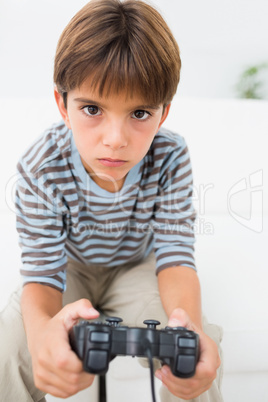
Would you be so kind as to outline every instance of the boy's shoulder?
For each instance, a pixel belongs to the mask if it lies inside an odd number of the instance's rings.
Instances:
[[[22,155],[18,164],[22,164],[32,175],[36,175],[51,164],[58,164],[58,165],[62,164],[64,159],[68,158],[71,154],[71,133],[70,131],[63,121],[61,121],[52,125],[39,136],[26,150]]]
[[[155,136],[151,147],[151,151],[154,153],[160,151],[160,149],[162,153],[169,154],[175,151],[179,151],[187,147],[186,142],[183,136],[166,128],[162,127],[160,129]]]

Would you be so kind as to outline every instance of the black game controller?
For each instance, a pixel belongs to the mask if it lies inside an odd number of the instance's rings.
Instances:
[[[83,367],[85,371],[95,374],[104,375],[108,370],[109,362],[118,355],[128,356],[148,357],[148,351],[152,358],[158,358],[164,364],[168,365],[175,376],[183,378],[193,377],[199,355],[199,336],[194,332],[182,327],[173,328],[169,327],[157,331],[156,327],[161,322],[153,320],[145,320],[146,328],[130,327],[118,325],[123,320],[114,316],[106,319],[107,323],[83,321],[73,327],[70,333],[70,343],[72,348],[83,362]]]

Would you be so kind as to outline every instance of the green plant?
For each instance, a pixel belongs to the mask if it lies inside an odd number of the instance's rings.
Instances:
[[[264,74],[268,71],[268,63],[262,63],[257,65],[246,68],[241,75],[239,80],[236,86],[237,93],[240,98],[255,99],[263,99],[268,97],[265,93],[265,86],[268,80],[268,76]]]

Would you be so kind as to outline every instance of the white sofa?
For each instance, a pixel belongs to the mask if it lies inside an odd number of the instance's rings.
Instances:
[[[173,104],[166,126],[184,135],[190,148],[195,182],[195,204],[199,215],[196,225],[197,238],[196,257],[202,288],[203,309],[209,320],[223,326],[225,333],[223,343],[225,372],[223,390],[225,402],[263,402],[268,401],[268,265],[265,255],[268,239],[267,179],[268,175],[267,151],[268,139],[268,102],[220,99],[192,99],[176,97]],[[19,279],[20,253],[17,240],[13,202],[16,163],[23,150],[52,122],[60,118],[52,97],[49,99],[0,99],[1,129],[2,136],[0,180],[1,190],[0,204],[1,224],[0,240],[1,256],[0,309],[4,307],[10,293]],[[111,362],[107,383],[109,402],[151,401],[148,371],[140,366],[135,359],[120,357]],[[73,402],[96,401],[96,386],[68,399]],[[59,400],[48,395],[47,400],[51,402]]]

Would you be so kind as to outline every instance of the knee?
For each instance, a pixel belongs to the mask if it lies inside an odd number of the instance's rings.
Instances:
[[[152,297],[144,303],[143,304],[138,314],[137,315],[137,320],[136,324],[140,326],[142,325],[144,320],[152,319],[160,322],[160,325],[156,328],[163,328],[167,325],[168,319],[167,315],[163,307],[160,297],[158,293],[154,294]]]
[[[204,316],[203,319],[203,329],[206,334],[212,339],[213,339],[216,344],[217,344],[218,348],[220,348],[220,346],[223,336],[223,328],[215,324],[208,323],[207,319]]]
[[[20,360],[20,357],[28,353],[27,341],[22,319],[21,314],[16,311],[15,313],[11,309],[7,307],[4,311],[0,313],[0,326],[1,340],[0,355],[1,367],[6,367],[9,363]]]

